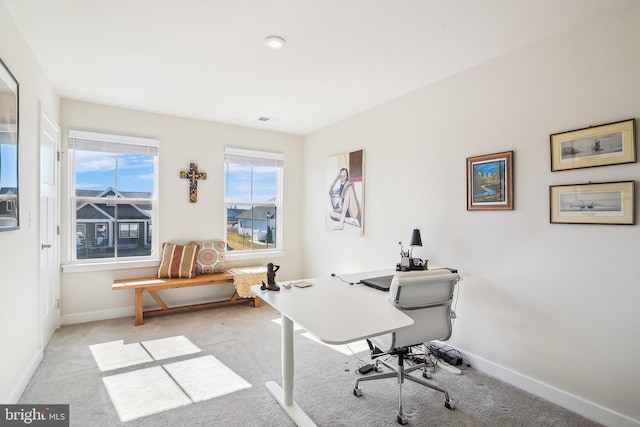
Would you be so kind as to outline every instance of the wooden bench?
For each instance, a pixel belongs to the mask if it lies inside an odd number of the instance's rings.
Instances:
[[[197,304],[175,307],[168,307],[156,292],[157,290],[187,287],[209,285],[232,283],[234,278],[234,274],[226,273],[203,274],[192,278],[164,278],[160,279],[155,277],[132,279],[115,280],[112,285],[112,290],[127,290],[131,289],[135,290],[135,326],[144,324],[144,316],[152,316],[227,305],[251,302],[254,307],[260,307],[261,303],[259,297],[244,298],[240,298],[236,290],[230,300]],[[144,311],[143,306],[143,292],[146,291],[156,302],[162,308]]]

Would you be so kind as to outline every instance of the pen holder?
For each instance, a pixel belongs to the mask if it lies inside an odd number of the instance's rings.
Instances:
[[[400,270],[403,271],[409,271],[411,268],[411,261],[408,252],[402,254],[400,265]]]

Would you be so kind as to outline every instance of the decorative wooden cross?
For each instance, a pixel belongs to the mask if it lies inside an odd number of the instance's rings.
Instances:
[[[197,163],[190,163],[190,169],[187,171],[180,171],[180,178],[189,179],[189,203],[197,203],[197,188],[199,179],[206,180],[207,178],[207,173],[198,172],[197,167]]]

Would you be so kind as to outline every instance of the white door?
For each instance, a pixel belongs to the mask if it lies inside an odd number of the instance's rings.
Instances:
[[[59,266],[60,262],[58,209],[59,203],[59,162],[60,128],[45,112],[41,111],[40,126],[40,174],[41,178],[40,197],[40,307],[42,326],[42,348],[44,348],[53,334],[60,324],[59,293]]]

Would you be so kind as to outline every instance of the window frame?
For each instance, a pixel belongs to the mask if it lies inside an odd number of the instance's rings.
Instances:
[[[275,223],[275,247],[264,249],[232,250],[227,250],[225,257],[228,259],[241,259],[262,258],[265,256],[281,256],[284,254],[283,237],[283,221],[282,219],[284,210],[283,195],[284,171],[284,154],[260,150],[253,150],[231,147],[224,147],[223,182],[223,204],[224,238],[228,243],[228,209],[233,206],[250,206],[254,207],[273,206],[277,213]],[[244,157],[248,161],[244,164],[251,164],[255,166],[269,166],[262,162],[272,163],[276,170],[276,201],[258,202],[250,200],[236,199],[231,199],[227,200],[226,189],[228,184],[227,167],[227,163],[231,163],[238,164],[238,162],[229,161],[230,158],[241,158]],[[252,164],[248,159],[254,158],[257,160]]]
[[[118,266],[139,266],[156,264],[159,258],[159,243],[157,237],[159,218],[159,169],[160,141],[156,139],[135,137],[74,130],[68,130],[68,198],[69,214],[68,229],[73,231],[69,233],[68,246],[68,256],[69,264],[64,266],[63,271],[84,271],[77,269],[86,266],[93,266],[91,270],[104,266],[108,269]],[[131,150],[140,149],[149,150],[148,155],[152,155],[154,159],[153,172],[153,191],[150,198],[129,198],[117,197],[119,189],[115,188],[116,193],[115,197],[104,197],[80,196],[76,195],[76,175],[75,140],[94,141],[98,144],[104,144],[105,150],[83,150],[110,153],[119,152],[114,144],[120,144],[120,147],[131,146]],[[116,248],[112,257],[77,258],[77,206],[82,203],[90,204],[95,203],[110,206],[129,205],[135,206],[143,204],[151,206],[149,221],[138,223],[138,231],[154,228],[154,234],[144,232],[150,243],[150,254],[135,256],[118,255]],[[118,246],[119,225],[123,223],[130,223],[130,220],[120,221],[114,218],[113,225],[104,220],[96,220],[95,224],[106,224],[104,240],[112,239],[114,248]],[[93,234],[96,242],[98,235],[98,228],[96,227]],[[86,234],[87,230],[85,225],[85,240],[91,239]]]

